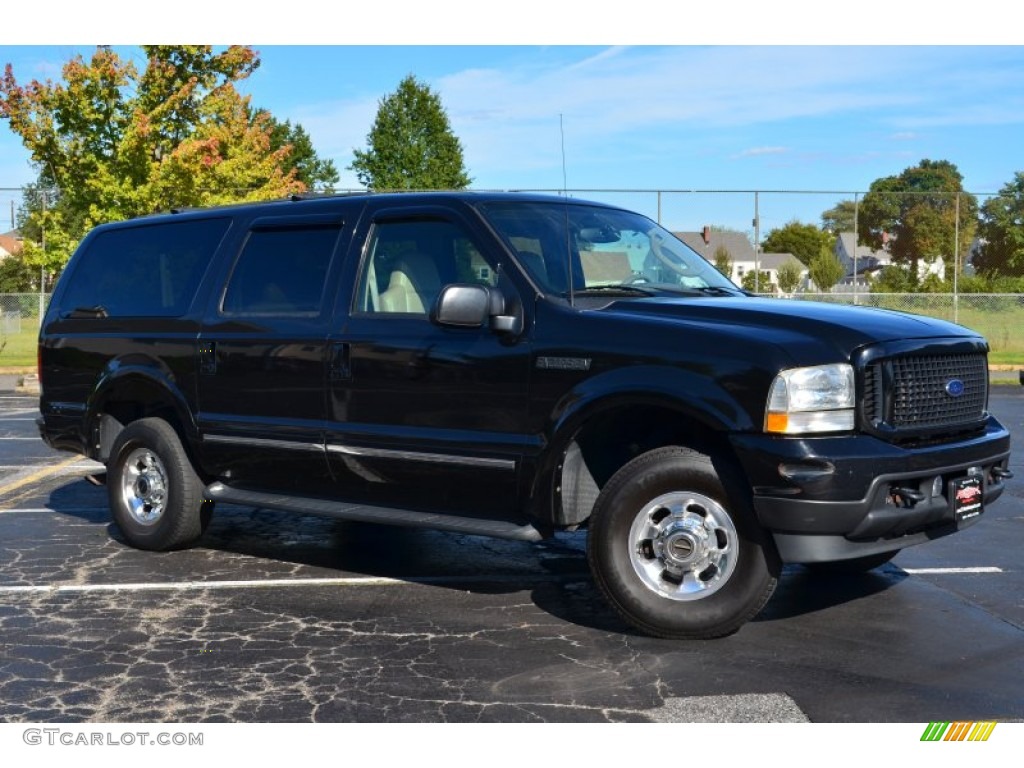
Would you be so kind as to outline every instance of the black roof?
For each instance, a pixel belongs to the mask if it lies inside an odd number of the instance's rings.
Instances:
[[[613,208],[606,203],[541,193],[508,191],[430,191],[426,192],[397,192],[377,193],[369,192],[298,195],[274,200],[236,203],[207,207],[183,208],[141,216],[133,219],[101,225],[105,227],[121,225],[144,221],[150,223],[158,219],[212,215],[223,213],[263,211],[271,212],[299,206],[312,213],[323,209],[334,210],[341,204],[392,199],[407,204],[413,197],[420,203],[457,201],[469,204],[506,201],[578,203]]]

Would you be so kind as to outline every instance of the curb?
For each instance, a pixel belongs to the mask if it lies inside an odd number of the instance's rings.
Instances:
[[[20,394],[29,394],[40,395],[40,387],[38,375],[34,373],[30,373],[25,375],[19,379],[14,391]]]

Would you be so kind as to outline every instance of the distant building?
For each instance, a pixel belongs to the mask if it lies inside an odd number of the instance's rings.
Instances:
[[[740,232],[705,229],[704,232],[674,232],[676,236],[711,263],[715,265],[716,255],[721,248],[727,251],[732,264],[732,271],[729,277],[736,285],[742,285],[743,277],[756,269],[769,274],[768,285],[758,286],[761,292],[778,292],[778,269],[788,261],[793,261],[801,270],[801,282],[798,289],[806,289],[808,282],[808,268],[794,256],[788,253],[764,253],[756,254],[747,236]]]
[[[22,238],[16,229],[6,233],[0,234],[0,260],[19,254],[22,249]]]
[[[842,232],[837,238],[834,253],[844,267],[845,275],[833,290],[842,292],[850,290],[855,287],[860,290],[868,290],[871,281],[877,277],[884,268],[893,265],[892,256],[888,249],[888,241],[881,250],[862,245],[856,245],[856,234],[852,232]],[[930,261],[923,258],[918,260],[918,279],[922,280],[930,274],[936,275],[940,280],[944,280],[946,271],[945,260],[941,257],[936,257]]]

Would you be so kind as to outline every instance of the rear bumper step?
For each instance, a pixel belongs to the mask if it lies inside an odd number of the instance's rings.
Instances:
[[[320,499],[300,497],[236,489],[216,481],[205,489],[207,499],[228,503],[323,516],[354,521],[442,530],[466,534],[525,541],[541,541],[545,536],[533,525],[518,525],[509,522],[479,519]]]

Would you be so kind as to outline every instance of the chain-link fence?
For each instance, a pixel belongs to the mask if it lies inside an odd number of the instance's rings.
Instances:
[[[882,293],[884,282],[878,282],[885,266],[895,263],[885,248],[864,245],[854,233],[867,215],[864,191],[641,189],[523,189],[609,203],[643,213],[676,233],[707,236],[708,231],[740,233],[729,242],[738,246],[728,257],[734,263],[731,277],[739,284],[744,273],[755,280],[752,289],[781,297],[777,271],[765,245],[768,235],[794,221],[826,228],[834,237],[834,251],[846,274],[829,293],[815,291],[805,264],[798,292],[785,294],[784,298],[858,304],[920,313],[956,322],[985,334],[993,348],[993,361],[1024,362],[1024,334],[1014,333],[1024,319],[1024,304],[1019,293],[973,293],[968,291],[1021,291],[1021,285],[1013,278],[1024,278],[1024,257],[1000,257],[998,274],[1007,280],[999,283],[971,282],[976,263],[993,265],[992,253],[985,262],[985,217],[993,218],[1001,207],[1014,211],[1021,201],[988,193],[931,194],[919,197],[922,203],[947,216],[943,237],[930,240],[934,254],[920,254],[918,281],[934,293]],[[0,368],[17,344],[13,340],[32,337],[37,333],[41,307],[45,305],[45,294],[0,294]],[[23,190],[0,187],[0,219],[9,217],[13,229]],[[703,253],[711,261],[716,261],[714,244]],[[42,197],[45,205],[58,197],[53,190]],[[909,199],[904,195],[894,193],[894,199]]]
[[[41,312],[44,312],[50,298],[49,294],[29,293],[20,294],[0,294],[0,369],[34,369],[36,362],[36,349],[40,323]]]
[[[781,300],[806,300],[874,307],[924,315],[961,324],[985,336],[991,347],[990,363],[1024,366],[1024,309],[1024,294],[935,294],[913,293],[890,294],[872,293],[797,293],[785,296],[773,293],[762,295]],[[36,342],[39,331],[40,307],[46,308],[50,296],[35,294],[0,294],[0,367],[30,367],[35,364]]]
[[[805,300],[866,306],[924,315],[956,323],[978,332],[987,339],[991,347],[990,363],[1024,365],[1024,333],[1019,332],[1024,326],[1024,294],[951,294],[903,293],[899,294],[881,293],[795,293],[784,298],[792,300]],[[764,296],[777,298],[778,294],[764,294]]]

